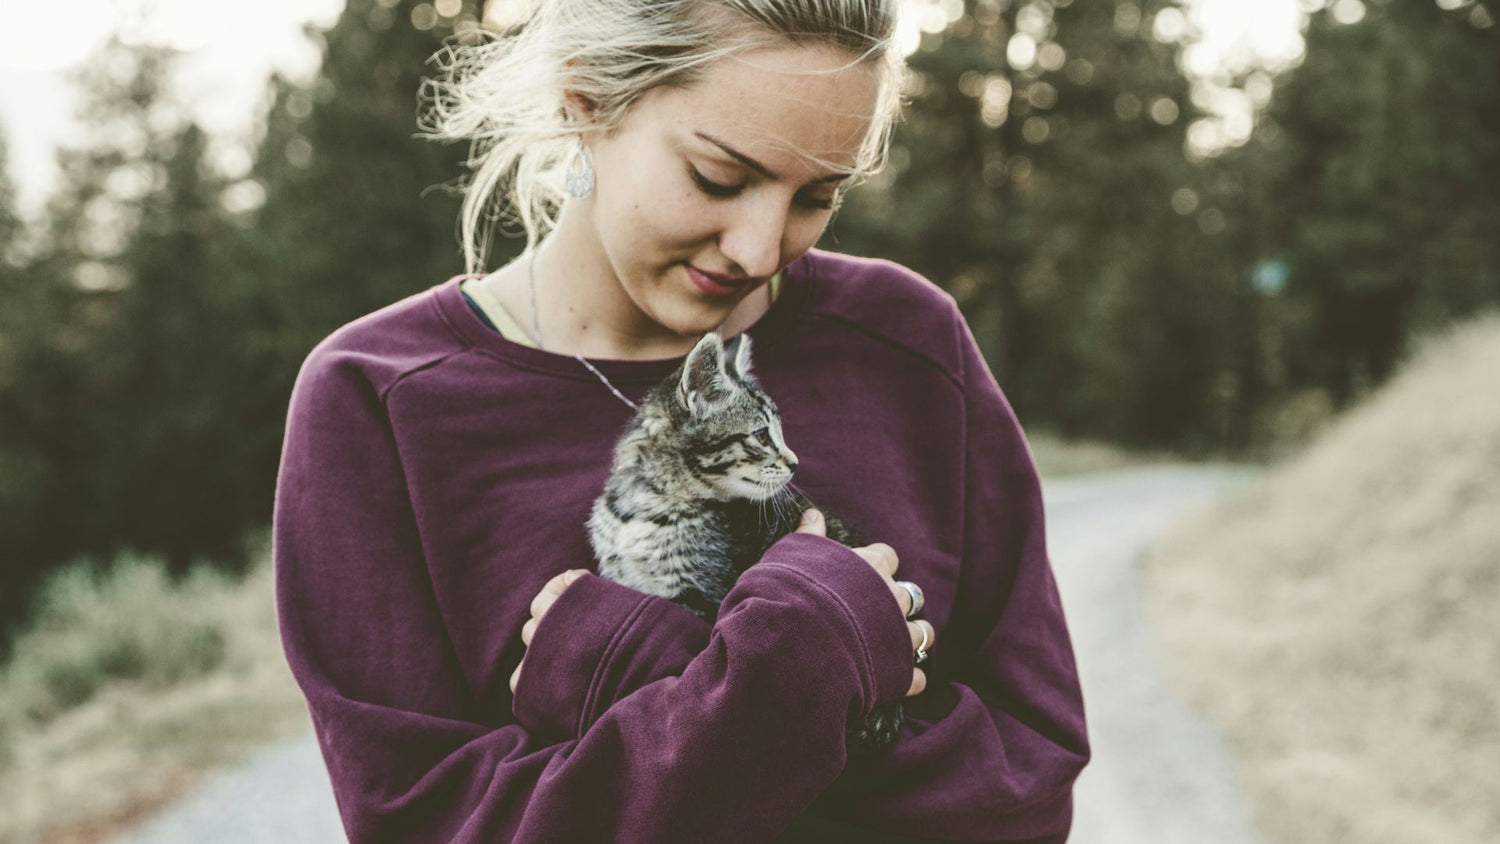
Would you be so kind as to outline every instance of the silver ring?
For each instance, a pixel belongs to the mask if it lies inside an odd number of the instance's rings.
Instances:
[[[911,607],[906,613],[906,618],[911,619],[918,615],[921,611],[925,603],[923,591],[917,584],[909,581],[894,581],[895,585],[900,587],[906,591],[911,599]]]
[[[929,655],[926,649],[930,642],[927,625],[917,624],[922,633],[922,640],[915,650],[915,664],[920,664],[926,661]]]

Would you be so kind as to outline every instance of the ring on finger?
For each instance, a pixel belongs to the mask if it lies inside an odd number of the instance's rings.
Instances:
[[[914,664],[920,664],[926,661],[929,655],[926,649],[931,643],[930,635],[928,632],[928,626],[919,622],[917,624],[922,634],[922,641],[916,646]]]
[[[921,587],[911,581],[894,581],[895,585],[902,588],[910,597],[911,601],[910,608],[906,613],[906,619],[912,619],[920,613],[925,603],[924,595]]]

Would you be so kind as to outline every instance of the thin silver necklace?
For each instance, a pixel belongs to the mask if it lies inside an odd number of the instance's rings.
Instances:
[[[535,261],[538,253],[533,250],[528,261],[530,304],[532,321],[533,339],[538,349],[545,350],[539,319],[536,290]],[[639,410],[639,406],[615,387],[605,375],[581,355],[573,354],[572,356],[599,380],[621,401],[634,410]]]
[[[533,250],[528,261],[529,293],[532,322],[532,338],[539,350],[545,350],[539,319],[536,294],[536,282],[534,266],[537,255]],[[574,353],[573,357],[589,371],[621,401],[634,410],[639,411],[639,406],[622,393],[595,367],[580,355]],[[802,489],[789,481],[786,486],[805,499],[809,497]]]

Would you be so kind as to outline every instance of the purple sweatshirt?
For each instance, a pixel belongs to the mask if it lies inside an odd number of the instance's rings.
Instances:
[[[531,599],[552,575],[595,565],[584,526],[631,411],[573,358],[513,344],[480,322],[452,280],[345,326],[310,353],[292,397],[275,507],[277,598],[286,657],[306,696],[345,826],[353,842],[730,842],[912,839],[1063,842],[1070,824],[1072,784],[1088,757],[1081,697],[1067,631],[1046,552],[1040,487],[1022,432],[949,295],[898,265],[812,251],[789,266],[782,295],[754,328],[754,373],[782,410],[786,442],[799,454],[798,487],[900,555],[899,577],[922,585],[937,638],[924,695],[908,700],[904,729],[889,752],[870,760],[845,759],[845,721],[903,695],[911,679],[912,645],[899,607],[876,572],[850,549],[811,534],[785,537],[739,579],[712,625],[676,605],[591,575],[576,581],[552,607],[536,632],[516,695],[508,689]],[[637,400],[681,361],[594,361],[625,394]]]

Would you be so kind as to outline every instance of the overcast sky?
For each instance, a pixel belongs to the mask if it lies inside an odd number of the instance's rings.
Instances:
[[[52,182],[54,149],[72,137],[71,117],[77,101],[66,79],[67,70],[87,58],[124,20],[144,20],[144,38],[186,50],[189,70],[182,95],[192,102],[200,123],[217,136],[248,144],[267,76],[274,69],[300,79],[316,71],[318,55],[301,33],[305,23],[330,26],[343,6],[343,0],[256,0],[234,4],[219,0],[74,0],[61,6],[48,0],[0,0],[0,128],[9,144],[9,168],[21,192],[23,210],[34,212]],[[1191,0],[1190,15],[1205,34],[1201,46],[1187,56],[1189,67],[1206,71],[1222,61],[1237,64],[1258,60],[1277,65],[1300,55],[1299,4],[1318,0]]]

